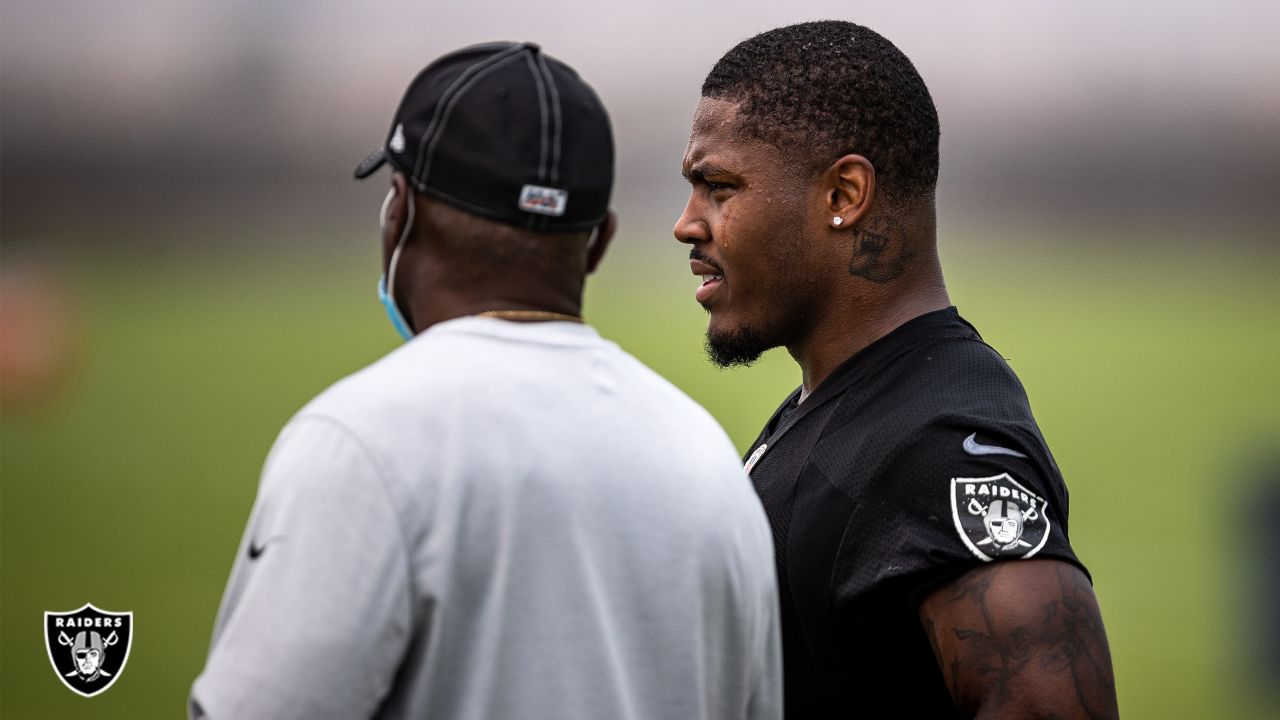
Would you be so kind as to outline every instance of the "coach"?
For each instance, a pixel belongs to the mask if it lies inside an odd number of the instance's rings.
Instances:
[[[691,268],[703,280],[695,298],[709,311],[708,352],[719,365],[749,364],[771,347],[785,346],[801,368],[802,384],[774,413],[747,455],[747,467],[772,523],[781,596],[787,718],[1110,718],[1117,714],[1109,651],[1091,581],[1069,544],[1067,491],[1013,371],[950,304],[937,255],[934,196],[938,170],[939,123],[931,95],[909,60],[884,37],[853,23],[828,21],[794,25],[757,35],[726,52],[706,77],[683,164],[692,190],[674,235],[691,246]]]
[[[780,718],[781,680],[777,596],[767,519],[727,436],[701,407],[581,321],[583,279],[599,262],[615,226],[609,209],[614,151],[608,117],[597,96],[572,69],[529,44],[493,43],[442,56],[413,80],[392,120],[384,146],[359,165],[358,178],[389,162],[392,184],[382,210],[382,301],[407,344],[320,394],[287,424],[266,461],[257,499],[221,606],[206,667],[191,689],[190,715],[223,720],[310,718],[458,718],[535,720]]]

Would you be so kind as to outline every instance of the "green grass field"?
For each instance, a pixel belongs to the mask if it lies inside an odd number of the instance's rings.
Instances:
[[[202,665],[217,604],[255,491],[259,466],[280,427],[307,399],[341,376],[375,359],[397,342],[374,296],[375,258],[371,251],[340,258],[325,253],[287,262],[280,258],[200,257],[150,263],[136,258],[81,263],[76,272],[86,336],[80,372],[53,406],[36,415],[5,414],[0,452],[2,577],[0,714],[5,718],[141,718],[181,716],[190,682]],[[1280,258],[1263,255],[1225,265],[1192,255],[1154,259],[1136,253],[1095,262],[1087,251],[1007,248],[962,254],[943,246],[953,300],[1018,372],[1071,488],[1073,543],[1094,574],[1113,648],[1122,710],[1129,718],[1263,718],[1274,710],[1248,671],[1250,527],[1243,523],[1254,463],[1280,448]],[[665,263],[615,256],[589,287],[587,320],[709,407],[741,448],[799,377],[789,357],[775,350],[754,368],[723,373],[708,366],[700,349],[705,317],[692,298],[695,283],[673,243]],[[135,642],[126,672],[111,690],[89,701],[68,692],[53,675],[43,647],[42,612],[77,608],[88,600],[102,608],[135,612]]]

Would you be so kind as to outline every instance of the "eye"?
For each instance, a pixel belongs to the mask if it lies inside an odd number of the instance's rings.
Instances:
[[[732,182],[705,180],[704,184],[706,191],[711,198],[717,201],[722,201],[726,200],[738,190],[739,186]]]

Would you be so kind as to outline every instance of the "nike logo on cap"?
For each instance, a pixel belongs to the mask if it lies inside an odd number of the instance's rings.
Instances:
[[[976,440],[976,432],[963,439],[963,448],[966,453],[976,456],[993,455],[1005,455],[1020,458],[1027,458],[1025,454],[1014,450],[998,446],[980,444]]]

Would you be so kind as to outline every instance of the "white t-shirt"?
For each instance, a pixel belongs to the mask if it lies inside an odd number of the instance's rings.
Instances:
[[[442,323],[315,398],[286,425],[266,461],[256,501],[220,608],[207,665],[192,687],[191,715],[219,720],[310,718],[456,718],[537,720],[781,718],[781,665],[773,547],[766,517],[727,436],[703,408],[588,326],[562,322],[525,324],[471,317]]]

